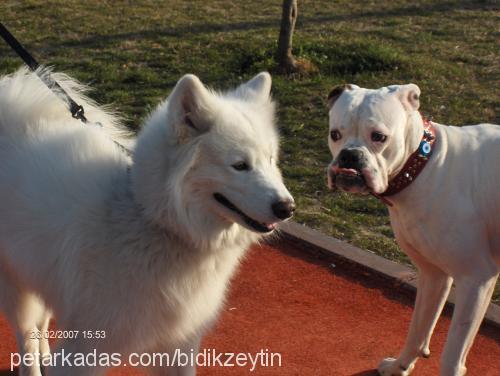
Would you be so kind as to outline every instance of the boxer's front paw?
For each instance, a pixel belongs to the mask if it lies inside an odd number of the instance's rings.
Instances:
[[[409,376],[414,367],[414,363],[408,366],[401,365],[398,359],[390,358],[385,358],[379,365],[377,369],[379,374],[382,376]]]

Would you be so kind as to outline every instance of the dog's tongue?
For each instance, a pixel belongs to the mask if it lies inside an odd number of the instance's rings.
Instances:
[[[358,173],[358,171],[354,169],[348,168],[336,168],[336,171],[334,171],[338,174],[351,175],[357,175]]]

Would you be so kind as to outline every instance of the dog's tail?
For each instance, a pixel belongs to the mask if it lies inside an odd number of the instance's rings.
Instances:
[[[115,140],[129,149],[133,149],[133,138],[131,132],[124,127],[119,116],[108,108],[98,105],[84,94],[89,88],[66,75],[61,73],[53,73],[49,68],[41,68],[35,73],[30,71],[26,68],[22,68],[12,74],[0,78],[0,137],[6,137],[10,139],[18,139],[30,133],[35,132],[40,121],[61,124],[68,127],[73,126],[81,127],[85,125],[78,120],[73,119],[68,109],[69,107],[65,100],[48,88],[38,76],[50,75],[76,102],[84,107],[86,119],[93,123],[100,123],[107,136]]]

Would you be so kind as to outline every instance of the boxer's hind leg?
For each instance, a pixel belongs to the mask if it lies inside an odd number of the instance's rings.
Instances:
[[[430,354],[429,345],[432,334],[448,295],[452,284],[452,278],[435,266],[429,263],[419,256],[412,253],[413,259],[419,270],[416,302],[411,321],[409,330],[405,344],[400,354],[397,359],[391,358],[384,359],[378,366],[378,372],[382,375],[410,375],[419,356],[428,357]]]
[[[486,269],[477,269],[472,275],[464,275],[456,278],[456,295],[457,299],[447,339],[441,361],[441,376],[461,376],[466,374],[466,359],[487,309],[493,293],[496,281],[498,277],[498,271],[495,264]]]

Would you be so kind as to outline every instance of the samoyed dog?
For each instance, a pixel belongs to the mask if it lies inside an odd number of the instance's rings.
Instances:
[[[279,141],[275,121],[275,106],[270,97],[271,76],[263,72],[233,91],[217,93],[206,88],[195,75],[181,77],[170,96],[151,114],[136,140],[131,159],[111,141],[126,142],[116,117],[84,97],[81,85],[61,74],[51,75],[85,108],[88,119],[100,122],[104,128],[87,127],[70,116],[64,103],[48,89],[35,74],[22,70],[0,80],[0,307],[15,329],[20,354],[40,354],[40,365],[21,364],[20,375],[40,376],[45,364],[43,359],[51,359],[47,370],[50,376],[103,375],[109,364],[76,367],[70,361],[62,362],[50,354],[47,328],[52,312],[65,338],[58,340],[54,354],[119,353],[123,359],[130,353],[196,351],[201,337],[215,320],[223,302],[229,281],[246,249],[264,235],[274,232],[278,223],[291,217],[295,207],[293,199],[284,185],[277,165]],[[191,375],[196,372],[191,364],[187,366],[150,368],[151,374]]]

